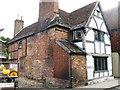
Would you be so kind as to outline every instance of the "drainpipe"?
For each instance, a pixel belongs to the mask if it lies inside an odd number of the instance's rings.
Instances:
[[[86,50],[86,42],[85,37],[85,33],[83,31],[83,40],[82,38],[83,44],[83,50]]]
[[[71,51],[69,51],[68,54],[68,59],[69,71],[69,88],[72,88],[72,71],[71,58],[71,53],[70,55]]]

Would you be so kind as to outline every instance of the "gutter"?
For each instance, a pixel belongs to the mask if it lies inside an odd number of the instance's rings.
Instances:
[[[68,55],[68,59],[69,71],[69,88],[72,88],[72,71],[71,58],[71,53],[70,55],[71,52],[69,50]]]

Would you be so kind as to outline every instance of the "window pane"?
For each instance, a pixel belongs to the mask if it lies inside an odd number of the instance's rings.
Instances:
[[[82,32],[80,31],[73,31],[72,35],[73,33],[73,40],[74,40],[78,41],[76,40],[82,40]]]
[[[98,31],[95,31],[95,40],[98,40]]]
[[[99,31],[95,31],[95,40],[100,41],[104,41],[104,33]]]
[[[94,57],[94,70],[96,71],[107,70],[107,58],[101,57]]]
[[[94,60],[94,67],[95,71],[99,70],[97,68],[97,61],[95,57]]]
[[[105,70],[109,69],[106,67],[108,66],[107,63],[107,58],[105,58]]]

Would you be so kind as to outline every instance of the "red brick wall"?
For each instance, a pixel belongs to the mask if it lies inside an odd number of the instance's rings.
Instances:
[[[72,67],[72,78],[73,86],[84,84],[86,83],[86,62],[85,55],[71,55]]]
[[[32,37],[27,38],[27,56],[25,60],[25,65],[26,75],[27,75],[32,78],[36,78],[36,80],[39,76],[39,79],[41,75],[35,74],[35,72],[37,73],[35,68],[37,67],[31,67],[33,66],[31,65],[35,66],[33,65],[34,63],[34,59],[36,63],[36,60],[40,62],[40,65],[37,66],[40,68],[39,71],[40,72],[42,73],[44,77],[53,77],[53,53],[56,53],[56,51],[54,52],[53,48],[54,50],[55,41],[56,37],[62,38],[62,39],[67,37],[67,34],[63,34],[64,33],[61,29],[61,31],[57,31],[54,27],[53,29],[48,30],[48,32],[44,31],[45,32],[41,32]],[[33,73],[34,71],[34,76],[33,74],[32,72],[31,74],[31,69]],[[61,36],[60,33],[62,33],[62,34]],[[45,69],[42,69],[42,67],[43,68]],[[29,66],[30,64],[31,66]]]
[[[23,58],[26,54],[26,42],[27,44],[26,39],[23,39],[22,42],[22,48],[20,49],[18,49],[18,41],[15,42],[10,45],[9,46],[9,53],[10,59],[18,59],[19,60],[22,56]]]
[[[120,39],[119,41],[120,36],[120,32],[116,31],[112,31],[111,43],[112,45],[112,52],[120,52]]]
[[[68,58],[68,53],[58,45],[54,42],[52,42],[53,50],[53,62],[54,68],[53,66],[54,70],[54,77],[57,78],[69,80],[69,71]]]
[[[48,18],[52,19],[55,15],[57,12],[58,14],[58,2],[40,2],[39,9],[39,20],[42,21]],[[48,9],[48,7],[49,7],[49,8]]]

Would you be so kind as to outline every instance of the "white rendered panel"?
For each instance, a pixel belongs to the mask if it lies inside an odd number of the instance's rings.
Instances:
[[[86,40],[90,41],[94,41],[94,31],[92,30],[88,30],[90,31],[86,30],[87,32],[86,36]]]
[[[93,28],[97,28],[97,26],[95,20],[92,18],[89,24],[89,26]]]
[[[95,42],[95,47],[96,53],[100,53],[100,43],[99,42]]]
[[[108,31],[104,22],[101,27],[101,30],[107,33],[108,33]]]
[[[86,42],[86,52],[89,53],[94,53],[94,43],[92,43]]]
[[[106,54],[110,54],[111,56],[111,46],[106,46]]]
[[[103,72],[100,72],[100,77],[103,77]]]
[[[87,65],[87,78],[88,80],[93,79],[94,69],[94,60],[92,56],[88,56],[88,54],[86,58],[87,58],[86,67]]]
[[[76,43],[75,43],[78,47],[83,48],[83,42],[78,42]]]
[[[101,25],[103,21],[103,20],[100,19],[96,17],[93,18],[96,20],[98,28],[96,28],[100,30]]]
[[[104,54],[105,52],[105,44],[101,42],[101,53]]]
[[[104,76],[108,76],[108,72],[104,72]]]
[[[112,62],[111,57],[108,57],[108,70],[111,70],[112,68]]]
[[[95,73],[94,76],[94,78],[99,78],[99,73]]]
[[[110,42],[110,36],[106,34],[103,36],[105,37],[104,41],[105,39],[105,44],[110,44],[108,45],[112,44]]]

